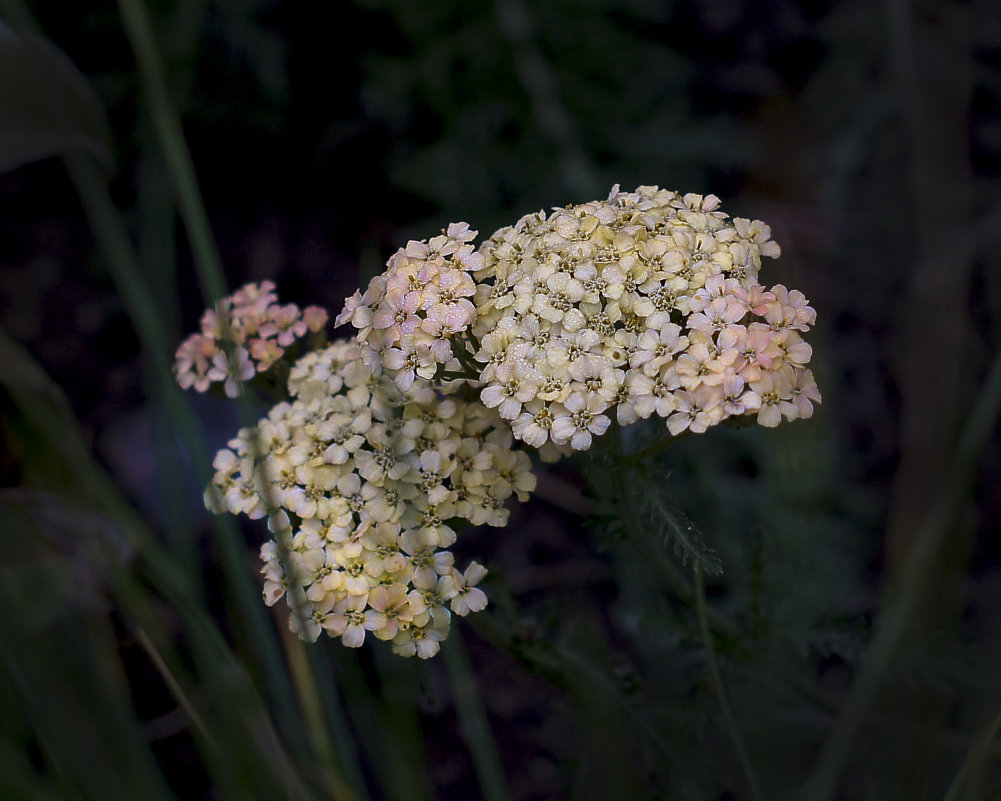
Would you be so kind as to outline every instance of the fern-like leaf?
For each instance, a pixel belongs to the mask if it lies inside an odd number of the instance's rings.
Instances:
[[[645,473],[637,475],[639,488],[637,493],[641,512],[653,525],[653,529],[672,545],[676,554],[683,564],[696,566],[708,575],[717,576],[723,573],[722,562],[714,550],[708,546],[698,528],[677,506],[664,491],[661,483],[655,481]]]

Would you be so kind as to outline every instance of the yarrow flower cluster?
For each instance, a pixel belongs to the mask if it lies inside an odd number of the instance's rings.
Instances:
[[[452,344],[456,336],[465,332],[476,317],[476,310],[471,300],[476,288],[470,274],[482,268],[483,258],[469,242],[477,235],[466,223],[453,223],[441,235],[426,241],[411,241],[390,258],[386,272],[372,279],[364,295],[359,292],[347,300],[344,311],[336,319],[337,326],[350,321],[359,331],[357,335],[366,364],[391,376],[401,390],[408,391],[416,377],[433,379],[440,365],[462,367],[453,355]]]
[[[314,348],[295,360],[286,349],[327,323],[325,310],[278,305],[273,283],[249,284],[205,314],[200,330],[178,348],[175,370],[180,386],[204,391],[218,381],[233,398],[243,382],[284,363],[288,394],[254,427],[242,430],[216,457],[206,503],[211,510],[266,519],[273,538],[261,548],[264,599],[270,607],[284,596],[291,608],[290,627],[309,642],[325,632],[356,648],[372,633],[402,655],[433,656],[448,633],[451,615],[482,610],[488,598],[477,586],[487,571],[475,561],[460,573],[451,552],[458,524],[505,526],[510,498],[525,502],[537,483],[522,442],[547,461],[588,447],[611,427],[660,416],[669,435],[703,432],[727,419],[753,416],[763,427],[810,416],[821,397],[808,365],[813,349],[802,339],[817,317],[800,291],[757,283],[762,258],[780,255],[766,223],[726,216],[718,198],[645,187],[622,193],[616,185],[607,199],[528,215],[475,247],[468,223],[454,223],[431,240],[411,241],[390,258],[386,271],[348,299],[335,323],[354,325],[356,338]]]
[[[610,426],[612,412],[622,426],[655,414],[666,419],[670,433],[701,432],[729,417],[755,414],[760,425],[776,426],[781,418],[809,417],[820,396],[807,364],[813,351],[797,333],[808,330],[816,318],[802,294],[779,285],[768,291],[756,282],[762,256],[777,257],[780,251],[764,222],[727,218],[715,196],[683,195],[649,186],[627,194],[615,187],[607,200],[525,216],[514,226],[497,231],[480,249],[486,264],[477,274],[475,335],[481,344],[474,357],[481,366],[482,401],[511,422],[515,437],[537,447],[549,441],[583,451]]]
[[[186,338],[176,350],[174,369],[176,379],[182,388],[205,392],[214,384],[222,384],[227,397],[235,398],[241,394],[241,383],[269,370],[283,356],[288,348],[311,332],[320,332],[329,320],[327,311],[315,305],[301,310],[296,304],[279,305],[274,282],[264,281],[259,284],[251,283],[218,302],[216,309],[206,310],[201,321],[201,331]]]
[[[462,615],[484,608],[487,597],[475,586],[487,572],[477,562],[460,572],[447,548],[456,541],[455,522],[504,527],[510,514],[504,503],[511,495],[524,502],[536,485],[527,454],[513,448],[511,431],[483,404],[439,395],[426,380],[415,381],[405,394],[386,375],[374,372],[364,363],[358,343],[340,340],[324,350],[312,352],[297,363],[288,382],[292,401],[278,404],[256,428],[243,430],[214,460],[215,474],[205,499],[211,509],[267,520],[275,539],[262,546],[265,601],[271,605],[286,595],[291,608],[290,627],[311,642],[324,630],[353,648],[362,644],[367,632],[390,642],[398,654],[428,657],[436,653],[449,628],[450,611]]]

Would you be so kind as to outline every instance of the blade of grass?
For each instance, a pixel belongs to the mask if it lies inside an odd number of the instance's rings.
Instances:
[[[166,801],[170,795],[163,776],[145,744],[142,730],[132,709],[128,684],[124,677],[110,620],[98,604],[99,594],[87,591],[87,579],[94,575],[81,565],[84,554],[55,547],[61,535],[73,536],[75,521],[55,514],[48,520],[7,492],[0,502],[4,525],[0,538],[3,554],[0,578],[0,705],[4,710],[1,726],[9,737],[24,747],[34,743],[66,796],[75,793],[87,798],[146,798]],[[32,497],[38,511],[44,500],[41,491]],[[65,514],[74,508],[68,505],[57,510]]]
[[[183,402],[171,378],[169,355],[172,350],[166,339],[160,313],[140,277],[141,273],[124,224],[109,196],[106,184],[91,160],[79,154],[69,154],[64,160],[83,203],[86,214],[142,344],[144,356],[149,362],[157,396],[165,400],[169,412],[202,476],[203,484],[208,482],[211,459],[205,447],[189,405]],[[239,544],[235,523],[226,516],[217,519],[223,566],[241,613],[241,622],[248,630],[244,637],[262,670],[271,695],[277,705],[286,735],[293,740],[301,736],[292,693],[283,669],[275,638],[250,578],[246,573],[242,548]],[[224,293],[217,259],[210,259],[204,278],[213,293]],[[17,0],[4,0],[5,9],[16,8],[15,14],[23,19],[27,17]]]
[[[744,740],[740,733],[733,715],[719,669],[714,646],[707,620],[704,581],[699,564],[693,564],[696,607],[700,630],[713,687],[723,714],[727,730],[752,797],[757,801],[763,801],[766,797],[762,789]]]
[[[469,750],[485,801],[505,801],[510,797],[502,765],[468,660],[459,626],[453,626],[448,640],[442,649],[445,664],[448,671],[464,740]]]
[[[123,223],[107,192],[107,187],[87,157],[71,156],[65,160],[83,201],[86,212],[144,348],[144,353],[151,362],[151,374],[159,380],[159,391],[167,403],[171,418],[181,433],[203,483],[208,484],[211,456],[206,449],[191,409],[171,380],[162,326],[158,324],[159,315],[138,276],[139,272]],[[244,553],[234,520],[226,515],[215,519],[224,572],[240,612],[240,620],[246,631],[244,638],[262,671],[287,735],[294,739],[298,732],[298,722],[293,695],[283,668],[275,636],[245,565]]]
[[[146,6],[136,0],[120,0],[119,7],[139,68],[155,133],[159,142],[192,250],[207,306],[226,295],[221,261],[202,200],[190,154],[168,93],[164,72]],[[256,630],[265,613],[257,597],[250,599],[247,589],[248,581],[230,580],[238,594],[238,604],[242,619],[252,621]],[[244,575],[242,555],[231,537],[224,532],[220,542],[224,565],[230,575]],[[307,684],[315,684],[316,676],[305,676],[311,669],[306,661],[297,679],[300,689]],[[267,676],[278,670],[276,655],[269,650]],[[255,416],[248,403],[243,403],[241,411],[249,423]],[[314,744],[322,749],[325,738],[314,731]],[[209,460],[200,454],[195,455],[201,464],[209,465]],[[343,784],[345,779],[336,771],[336,783]],[[258,632],[254,631],[251,635],[256,642]]]
[[[935,565],[935,559],[967,495],[978,455],[990,438],[991,431],[1001,410],[1001,351],[996,356],[960,436],[948,475],[951,479],[920,528],[901,571],[897,594],[890,599],[883,622],[868,649],[847,701],[806,782],[801,797],[806,801],[829,801],[835,794],[841,773],[854,748],[858,732],[879,689],[881,678],[907,631],[912,615],[919,605],[926,578]]]
[[[154,128],[176,196],[179,210],[187,232],[207,307],[227,294],[221,259],[208,220],[189,151],[179,122],[170,99],[163,68],[147,8],[141,0],[118,0],[119,10],[135,55]]]
[[[322,686],[316,679],[317,675],[333,676],[332,670],[321,671],[317,669],[321,648],[306,644],[286,628],[282,632],[282,639],[292,678],[319,764],[314,769],[319,775],[321,783],[327,787],[332,797],[348,799],[369,799],[364,778],[357,762],[343,746],[351,741],[345,718],[334,688]],[[335,742],[342,747],[336,749]]]
[[[956,776],[943,797],[942,801],[958,801],[961,792],[967,780],[974,771],[980,766],[987,755],[1001,726],[1001,709],[994,717],[975,740]]]
[[[243,666],[236,659],[213,622],[203,598],[180,563],[158,543],[84,447],[64,396],[20,347],[0,336],[0,383],[3,387],[5,428],[19,439],[9,441],[26,460],[26,487],[37,486],[55,500],[62,496],[75,500],[60,505],[68,540],[82,533],[83,509],[104,509],[135,553],[136,568],[122,561],[122,555],[107,542],[100,563],[123,627],[129,631],[145,631],[156,645],[167,668],[187,697],[198,697],[207,705],[201,710],[216,743],[223,744],[218,755],[210,748],[203,749],[203,756],[220,788],[243,796],[260,790],[266,798],[307,797],[269,720]],[[47,717],[44,703],[31,713],[40,723],[61,718],[68,710],[89,702],[94,692],[81,692],[77,702],[68,684],[52,679],[52,691],[38,696],[43,700],[57,698],[60,692],[71,692],[67,701],[52,702],[52,717]],[[20,673],[29,679],[46,674],[47,665],[72,664],[65,651],[36,660],[44,668],[36,670],[29,649],[12,654],[21,661],[30,660]],[[190,662],[179,655],[178,633],[168,629],[155,594],[161,595],[182,620],[181,633]],[[57,762],[74,762],[78,750],[59,735],[48,739],[56,750],[46,755]],[[32,583],[33,593],[15,593],[11,598],[51,598],[53,587],[62,587],[66,582],[39,581]],[[38,620],[39,606],[35,602],[27,612],[6,602],[0,620],[18,620],[22,615]],[[22,641],[36,643],[35,637],[1,637],[0,643]],[[34,543],[38,538],[24,537],[14,542]],[[104,721],[99,709],[87,717]],[[31,469],[33,460],[44,463],[44,469]],[[141,581],[136,570],[145,571]],[[67,677],[71,685],[76,674]]]

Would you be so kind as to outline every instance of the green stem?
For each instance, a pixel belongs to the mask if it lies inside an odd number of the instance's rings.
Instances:
[[[695,608],[697,601],[697,593],[653,539],[645,535],[632,502],[632,497],[627,483],[628,467],[631,457],[626,457],[623,452],[620,426],[614,420],[608,433],[615,467],[612,471],[613,488],[627,538],[672,593],[690,608]],[[729,637],[739,637],[740,631],[737,626],[714,610],[709,609],[706,614],[715,630]]]
[[[479,379],[478,375],[467,372],[461,372],[445,371],[443,370],[435,376],[436,379],[449,381],[452,380],[468,380],[475,381]]]
[[[711,634],[708,625],[703,576],[699,566],[695,563],[693,570],[695,580],[696,608],[701,633],[712,683],[723,713],[729,735],[752,796],[757,801],[761,801],[766,797],[762,791],[757,775],[743,739],[736,725],[720,673]]]
[[[963,786],[969,776],[983,760],[991,746],[1001,726],[1001,709],[974,743],[955,778],[941,801],[956,801]]]
[[[901,571],[898,593],[889,605],[880,628],[868,648],[843,710],[807,779],[800,797],[806,801],[829,801],[835,794],[841,773],[856,745],[858,732],[866,719],[868,709],[880,689],[882,678],[907,632],[944,541],[969,492],[969,486],[977,458],[990,436],[1001,409],[1001,350],[995,357],[975,405],[967,416],[948,474],[951,480],[918,531]]]
[[[480,371],[479,365],[475,361],[472,355],[466,349],[464,343],[460,349],[454,352],[463,368],[477,378],[479,377]]]
[[[162,678],[192,724],[205,740],[208,745],[218,754],[219,749],[208,727],[169,667],[156,646],[144,629],[140,625],[135,632],[137,640],[144,651],[153,663],[157,671]]]
[[[690,435],[690,431],[686,430],[677,435],[668,434],[663,438],[646,447],[623,456],[629,464],[639,464],[658,454],[676,442],[681,438]]]
[[[502,765],[482,703],[477,692],[475,681],[464,647],[458,626],[453,626],[448,641],[441,649],[450,678],[463,736],[469,750],[485,801],[506,801],[510,797]]]
[[[191,158],[181,127],[171,102],[148,11],[142,0],[119,0],[118,6],[138,64],[152,121],[175,192],[179,210],[189,238],[196,268],[207,306],[227,294],[221,260],[208,221]]]
[[[478,339],[472,331],[473,330],[467,330],[465,333],[467,338],[473,346],[473,350],[472,353],[474,354],[480,350],[481,345]]]

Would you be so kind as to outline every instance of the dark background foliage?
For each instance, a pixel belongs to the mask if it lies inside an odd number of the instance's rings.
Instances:
[[[567,0],[283,2],[279,0],[161,0],[149,4],[174,106],[180,114],[229,287],[274,278],[284,302],[317,303],[334,311],[409,238],[425,238],[459,219],[486,234],[532,210],[603,197],[614,183],[718,194],[729,214],[769,221],[784,256],[765,266],[761,281],[801,288],[818,311],[813,364],[825,400],[814,417],[775,429],[719,430],[681,442],[660,458],[651,477],[677,516],[692,521],[725,566],[708,588],[712,606],[737,628],[717,632],[725,682],[769,798],[795,797],[843,709],[866,647],[907,577],[905,565],[925,522],[954,489],[960,497],[919,589],[908,634],[890,663],[834,798],[941,798],[997,702],[1000,492],[998,434],[982,428],[966,472],[954,469],[958,439],[976,404],[998,345],[1001,139],[1001,6],[989,0],[713,0]],[[589,519],[588,475],[602,468],[584,460],[547,471],[537,499],[513,512],[509,529],[470,532],[457,551],[491,568],[492,623],[462,630],[511,798],[752,798],[722,721],[694,617],[622,537]],[[230,632],[212,521],[201,509],[199,472],[174,432],[149,358],[60,159],[46,157],[0,175],[0,327],[30,352],[65,392],[88,447],[162,540],[197,548],[213,617],[243,655],[240,632]],[[30,4],[40,29],[88,77],[111,123],[109,190],[125,217],[167,341],[177,344],[207,305],[147,109],[133,51],[113,3]],[[458,731],[456,699],[437,663],[414,670],[368,652],[346,655],[335,644],[327,655],[337,672],[320,676],[343,701],[357,766],[374,797],[478,798],[477,770]],[[159,765],[179,798],[217,798],[185,724],[150,739]],[[142,654],[114,631],[140,721],[162,713],[172,702]],[[31,459],[10,413],[0,471],[3,487],[31,486]],[[192,402],[210,448],[220,447],[240,423],[229,404],[203,397]],[[997,798],[999,748],[992,735],[964,798]],[[50,770],[39,734],[27,725],[11,741],[25,743],[41,775]],[[240,532],[250,572],[263,529],[248,524]],[[386,777],[387,764],[421,779],[410,787]],[[276,729],[294,750],[287,720]]]

